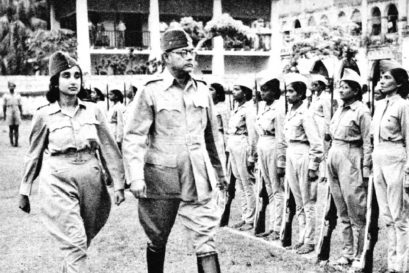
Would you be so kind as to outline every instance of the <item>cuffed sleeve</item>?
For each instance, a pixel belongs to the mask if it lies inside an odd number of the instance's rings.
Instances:
[[[319,135],[319,131],[317,126],[310,112],[306,112],[302,120],[302,124],[304,128],[310,146],[309,151],[309,162],[308,169],[313,170],[318,170],[321,161],[323,156],[323,143]]]
[[[41,111],[37,111],[33,118],[31,128],[29,139],[29,147],[28,152],[25,157],[24,164],[24,172],[19,192],[20,194],[29,196],[31,193],[33,181],[37,178],[40,172],[42,164],[43,154],[47,146],[48,138],[48,133],[49,133],[44,117],[41,113]]]
[[[109,131],[107,120],[99,108],[95,106],[96,115],[96,119],[100,122],[97,126],[97,132],[100,144],[99,150],[100,150],[101,159],[103,165],[107,170],[113,179],[115,191],[124,189],[125,180],[124,169],[121,155],[117,145],[113,137]]]
[[[275,134],[276,132],[277,158],[277,167],[281,168],[285,168],[286,166],[286,145],[285,140],[284,127],[285,115],[283,111],[277,109],[278,113],[276,117],[276,124],[275,128],[276,128]]]
[[[218,132],[219,128],[216,116],[215,116],[213,103],[209,93],[208,99],[209,105],[207,116],[208,120],[207,125],[204,132],[205,133],[205,137],[206,149],[209,155],[211,163],[214,168],[219,179],[224,179],[225,175],[221,162],[219,154],[223,152],[216,149],[221,146],[216,144],[216,142],[221,141],[218,137]]]
[[[149,88],[145,87],[144,89],[137,93],[135,100],[129,108],[129,113],[125,124],[123,146],[124,163],[129,172],[127,179],[131,182],[138,180],[144,180],[144,159],[147,148],[147,143],[148,135],[154,120],[153,102],[149,92]]]
[[[365,111],[363,111],[363,112],[360,116],[359,123],[361,134],[361,135],[363,142],[363,166],[365,169],[365,167],[369,169],[372,167],[372,152],[373,148],[371,140],[371,116],[369,110]]]

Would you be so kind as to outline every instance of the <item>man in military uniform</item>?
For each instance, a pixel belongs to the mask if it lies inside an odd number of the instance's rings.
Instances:
[[[147,83],[143,90],[137,93],[135,100],[128,113],[125,128],[123,150],[126,168],[130,171],[127,179],[131,184],[130,189],[139,201],[139,220],[149,240],[147,248],[147,256],[148,272],[161,273],[163,269],[167,240],[177,215],[191,235],[197,257],[199,273],[221,272],[215,247],[214,234],[220,217],[213,193],[215,188],[225,183],[225,178],[217,148],[217,123],[209,90],[205,83],[195,79],[190,75],[193,70],[193,49],[190,37],[181,29],[171,29],[164,32],[161,42],[166,69],[158,79]]]
[[[21,96],[15,93],[16,84],[13,82],[8,82],[8,86],[10,93],[3,96],[3,109],[4,119],[9,126],[9,132],[10,144],[15,147],[19,146],[18,145],[19,133],[19,126],[21,122],[22,111]]]

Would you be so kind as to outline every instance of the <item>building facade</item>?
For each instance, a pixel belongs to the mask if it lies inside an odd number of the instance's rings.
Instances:
[[[198,52],[198,73],[218,75],[247,74],[254,74],[266,68],[277,69],[277,62],[288,54],[289,48],[285,48],[281,40],[306,27],[321,25],[349,24],[351,33],[361,38],[361,58],[372,60],[382,58],[394,58],[409,67],[408,21],[409,5],[407,0],[262,0],[255,1],[235,0],[105,0],[70,0],[64,1],[50,0],[50,12],[52,28],[64,27],[76,30],[78,37],[78,54],[81,64],[88,73],[97,74],[98,66],[106,56],[129,54],[129,48],[133,48],[134,60],[144,63],[160,52],[160,34],[174,21],[179,21],[183,17],[191,17],[204,24],[216,16],[227,13],[254,29],[257,39],[249,46],[237,47],[219,37]]]

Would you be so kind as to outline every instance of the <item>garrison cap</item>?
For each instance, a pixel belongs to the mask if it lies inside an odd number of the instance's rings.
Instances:
[[[386,60],[380,60],[379,62],[380,68],[380,72],[383,73],[392,69],[397,68],[402,68],[402,66],[397,62],[393,60],[388,60],[384,59]]]
[[[347,68],[344,70],[344,74],[341,80],[342,81],[352,81],[358,83],[361,87],[362,85],[362,80],[358,73],[351,69]]]
[[[161,48],[163,52],[171,51],[172,50],[185,47],[192,46],[192,41],[190,37],[183,29],[175,28],[164,31],[166,32],[161,36]]]
[[[59,51],[58,51],[51,55],[49,62],[49,73],[51,77],[55,76],[55,75],[64,70],[72,68],[74,66],[78,66],[76,60],[71,57],[66,53]]]
[[[311,75],[311,82],[315,82],[319,81],[325,84],[326,85],[328,85],[328,81],[323,75],[314,73],[312,74]]]

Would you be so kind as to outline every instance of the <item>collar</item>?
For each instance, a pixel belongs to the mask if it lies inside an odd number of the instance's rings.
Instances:
[[[61,108],[58,102],[59,101],[55,101],[55,102],[50,104],[49,111],[49,115],[54,114],[61,111]],[[77,100],[79,109],[80,108],[86,108],[86,104],[82,100],[78,98]]]
[[[388,97],[384,98],[385,101],[389,101],[389,103],[392,103],[402,98],[401,97],[399,94],[396,94],[391,97],[387,98]]]
[[[176,84],[176,80],[172,74],[170,72],[168,68],[166,68],[162,74],[163,78],[163,90],[167,90],[172,86]],[[185,89],[189,88],[190,84],[191,85],[196,89],[197,89],[197,83],[195,79],[190,75],[189,75],[190,77],[186,85]]]
[[[355,111],[358,107],[359,106],[359,102],[361,101],[357,100],[352,103],[348,105],[343,105],[343,107],[342,105],[343,109],[348,109],[348,108]]]

